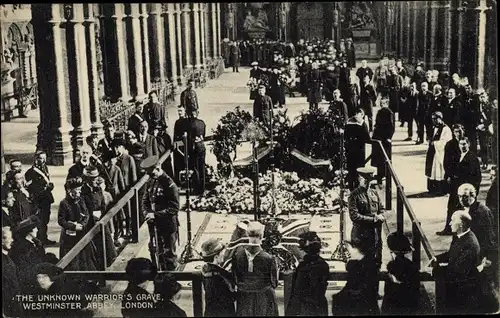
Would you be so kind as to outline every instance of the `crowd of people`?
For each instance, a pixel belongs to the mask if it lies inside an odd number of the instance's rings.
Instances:
[[[268,125],[274,108],[286,107],[286,95],[296,92],[307,97],[310,109],[318,109],[323,99],[329,101],[328,112],[335,112],[343,118],[347,160],[349,195],[349,214],[353,224],[349,245],[351,258],[346,265],[348,276],[346,286],[332,298],[333,314],[379,314],[378,274],[382,264],[382,224],[386,220],[377,189],[386,175],[383,149],[390,157],[397,116],[400,126],[408,125],[406,142],[428,143],[425,171],[428,191],[433,195],[449,194],[445,228],[437,235],[454,235],[450,251],[431,260],[433,272],[444,270],[447,292],[446,305],[450,312],[478,312],[485,308],[498,309],[498,260],[497,231],[498,227],[497,182],[495,176],[485,204],[477,201],[481,183],[481,171],[496,163],[496,133],[497,99],[490,103],[487,91],[472,89],[467,80],[454,73],[451,79],[434,70],[425,71],[419,62],[411,75],[400,60],[392,61],[384,57],[373,71],[364,60],[353,77],[350,70],[357,67],[352,39],[346,39],[337,52],[333,41],[300,41],[296,44],[279,41],[237,41],[224,46],[226,62],[233,64],[233,71],[237,73],[240,61],[251,67],[249,83],[254,116]],[[65,186],[66,197],[59,204],[58,223],[61,228],[59,258],[64,257],[131,187],[146,173],[151,177],[144,190],[139,191],[142,201],[139,212],[132,206],[125,206],[65,269],[78,270],[104,270],[116,257],[116,248],[132,235],[132,216],[138,212],[141,221],[149,222],[151,235],[156,232],[166,270],[175,270],[177,266],[176,246],[178,239],[179,188],[189,178],[194,194],[203,194],[205,187],[205,123],[199,117],[198,98],[190,80],[182,93],[172,137],[167,132],[168,117],[155,92],[150,92],[148,103],[137,102],[136,111],[127,122],[127,131],[117,132],[112,122],[105,122],[103,139],[91,134],[80,149],[76,163],[69,168]],[[62,274],[55,266],[58,260],[54,254],[46,253],[44,247],[57,243],[48,239],[47,228],[50,218],[54,187],[46,164],[47,154],[37,150],[33,166],[24,173],[20,160],[11,160],[2,191],[2,223],[3,275],[9,283],[3,286],[11,296],[36,289],[43,293],[55,285],[63,294]],[[230,272],[222,268],[224,243],[211,239],[202,246],[205,265],[202,270],[205,292],[206,316],[271,316],[279,314],[274,290],[278,285],[278,272],[275,260],[261,248],[263,233],[262,223],[248,224],[247,233],[252,243],[234,253]],[[329,273],[328,266],[320,255],[321,241],[315,232],[302,234],[300,245],[305,254],[294,274],[291,294],[286,311],[287,315],[328,315],[328,307],[325,295]],[[414,249],[404,235],[393,233],[386,240],[395,257],[387,266],[388,274],[381,313],[415,314],[419,309],[418,266],[404,256]],[[174,317],[187,315],[171,301],[181,288],[169,275],[157,276],[151,260],[133,259],[128,263],[129,286],[125,292],[137,298],[148,293],[143,286],[153,280],[163,299],[153,304],[155,312],[170,311]],[[379,141],[382,147],[372,146],[372,166],[377,169],[365,168],[365,145],[371,139]],[[12,296],[3,301],[15,316],[22,309]],[[144,312],[126,311],[125,316],[144,316]],[[413,122],[417,127],[417,140],[413,140]],[[171,153],[162,163],[158,159],[166,153]]]

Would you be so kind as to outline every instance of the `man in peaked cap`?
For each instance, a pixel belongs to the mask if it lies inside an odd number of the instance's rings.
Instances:
[[[141,168],[151,177],[147,184],[142,200],[142,210],[145,216],[145,221],[149,222],[150,235],[154,238],[154,231],[156,228],[158,240],[157,245],[160,252],[160,262],[165,264],[167,270],[175,270],[177,266],[176,245],[178,238],[178,229],[179,223],[178,219],[179,205],[179,190],[175,183],[163,170],[157,156],[150,156],[142,161]]]
[[[357,169],[359,176],[359,186],[349,195],[348,204],[350,217],[353,224],[351,235],[351,240],[359,240],[363,245],[367,246],[367,252],[368,256],[374,259],[379,269],[381,265],[382,250],[381,225],[385,220],[382,209],[382,203],[375,186],[376,182],[374,179],[376,169],[372,167],[362,167]]]

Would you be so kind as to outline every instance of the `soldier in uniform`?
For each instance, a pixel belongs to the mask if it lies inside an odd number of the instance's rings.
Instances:
[[[184,133],[187,132],[189,122],[185,115],[185,109],[179,105],[178,109],[178,113],[179,117],[176,121],[174,125],[173,139],[174,143],[177,142],[182,141]],[[174,157],[173,155],[174,163],[174,170],[175,180],[178,185],[180,184],[179,179],[179,173],[185,169],[185,161],[183,156],[180,151],[184,151],[184,146],[180,146],[177,150],[174,151]]]
[[[206,126],[203,120],[197,118],[199,113],[195,111],[189,121],[188,136],[188,148],[190,164],[191,168],[194,172],[193,185],[194,194],[202,194],[205,190],[205,161],[206,151],[204,142],[206,131]]]
[[[234,72],[239,72],[238,68],[240,63],[241,53],[240,49],[237,42],[233,42],[233,43],[230,50],[231,52],[231,60],[233,71]]]
[[[46,163],[47,156],[45,152],[41,151],[35,153],[35,161],[33,166],[26,171],[25,178],[28,185],[27,188],[33,203],[37,208],[40,219],[41,220],[38,235],[38,239],[45,245],[52,245],[57,242],[48,239],[47,232],[47,226],[50,220],[50,215],[51,211],[50,207],[53,202],[54,204],[54,198],[51,191],[54,189],[54,184],[50,181],[50,177]]]
[[[166,112],[164,107],[160,104],[156,91],[152,91],[148,94],[149,96],[149,102],[144,106],[143,117],[148,123],[149,129],[150,127],[149,133],[152,134],[156,124],[160,123],[166,127],[167,125],[168,116]],[[140,126],[141,121],[138,125]],[[141,127],[136,127],[139,128]]]
[[[307,101],[309,104],[309,108],[310,110],[318,108],[318,104],[322,101],[322,90],[323,84],[318,64],[313,62],[312,67],[307,76],[308,92],[307,97]]]
[[[142,210],[145,215],[145,221],[150,222],[154,221],[154,226],[158,234],[158,240],[157,244],[159,248],[163,253],[163,257],[167,270],[175,270],[177,266],[176,245],[178,238],[178,231],[179,193],[177,185],[174,182],[162,169],[157,156],[150,156],[141,163],[141,168],[145,170],[151,177],[147,184],[142,200]]]
[[[270,97],[266,95],[266,85],[259,85],[257,98],[254,100],[253,109],[253,117],[261,121],[266,125],[270,126],[270,121],[271,111],[273,107],[272,101]]]
[[[357,169],[359,176],[359,187],[354,190],[350,195],[348,200],[349,212],[351,220],[353,224],[351,234],[351,240],[358,241],[364,246],[367,253],[370,258],[375,260],[377,267],[380,268],[382,261],[382,251],[381,226],[385,219],[383,213],[381,200],[377,192],[376,185],[373,181],[374,177],[375,169],[370,167],[363,167]]]
[[[188,117],[190,117],[193,111],[199,109],[198,101],[196,92],[192,89],[193,85],[193,80],[189,80],[187,84],[187,88],[181,93],[180,99],[181,105],[185,110]]]

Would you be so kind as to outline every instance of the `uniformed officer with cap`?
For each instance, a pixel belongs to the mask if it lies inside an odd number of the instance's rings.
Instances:
[[[142,210],[145,215],[145,221],[150,222],[150,231],[155,226],[158,236],[157,246],[161,252],[160,261],[166,265],[167,270],[175,270],[177,266],[176,245],[178,238],[178,231],[179,193],[178,188],[174,181],[165,173],[158,162],[158,156],[150,156],[141,162],[141,168],[151,177],[146,186],[142,201]]]
[[[353,223],[351,234],[351,240],[358,240],[364,246],[368,256],[374,260],[380,269],[381,263],[382,249],[381,232],[381,226],[385,219],[383,215],[381,200],[377,192],[374,176],[376,169],[371,167],[362,167],[357,169],[359,176],[359,185],[349,196],[348,202],[350,218]]]

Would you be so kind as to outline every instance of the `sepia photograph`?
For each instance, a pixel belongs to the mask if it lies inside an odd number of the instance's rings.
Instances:
[[[422,1],[101,3],[1,4],[1,95],[2,317],[204,317],[270,316],[483,315],[500,313],[498,175],[498,91],[497,0]]]

